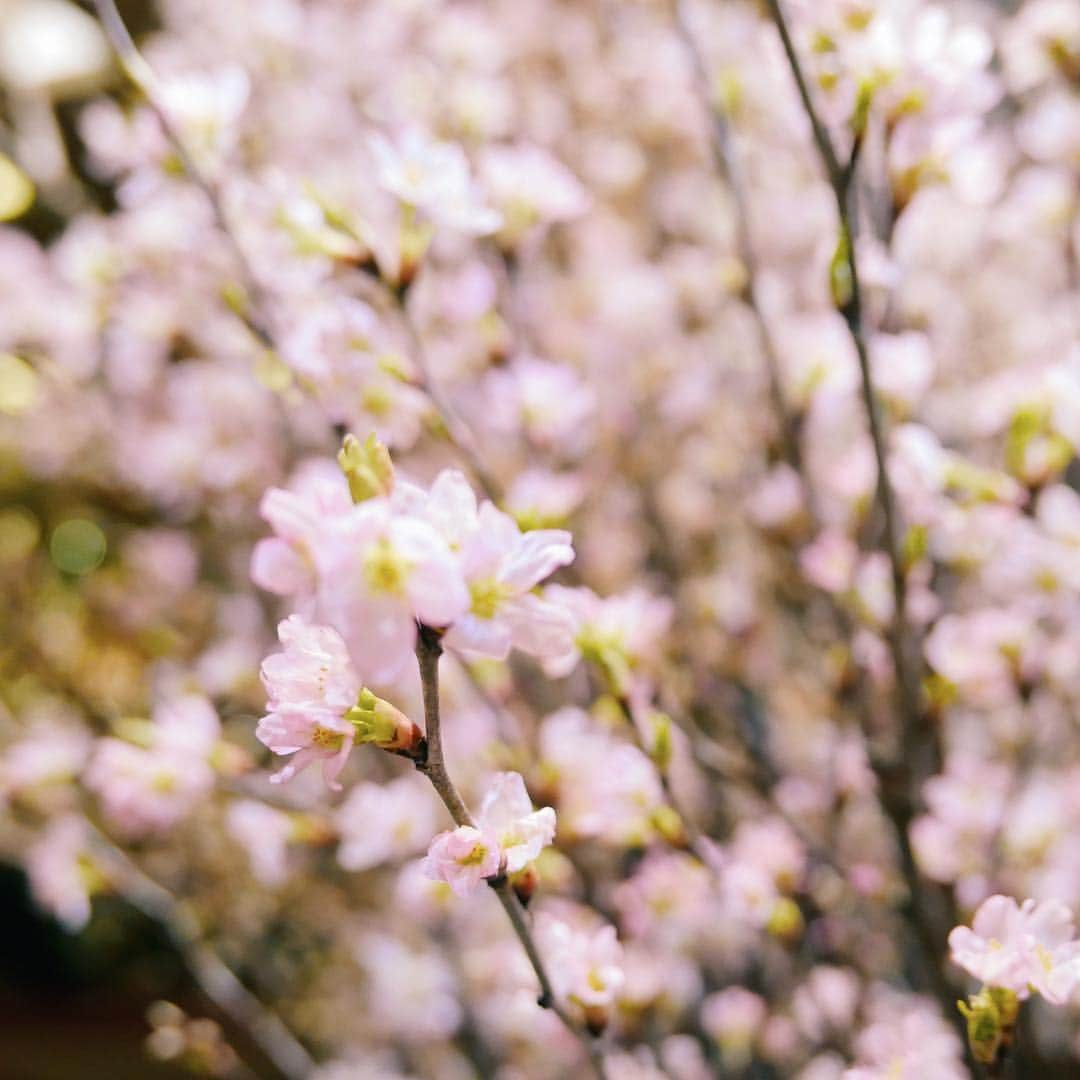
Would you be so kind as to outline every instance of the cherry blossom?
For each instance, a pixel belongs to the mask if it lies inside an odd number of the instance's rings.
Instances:
[[[331,788],[340,789],[338,779],[355,741],[356,729],[345,715],[356,705],[362,686],[339,634],[331,628],[312,625],[295,615],[279,624],[278,634],[285,651],[273,654],[263,661],[261,675],[268,696],[267,713],[259,722],[256,735],[274,754],[295,756],[274,778],[277,783],[289,780],[309,764],[321,760],[324,778]]]
[[[985,900],[974,916],[972,927],[959,926],[950,933],[949,942],[953,961],[988,985],[1011,990],[1024,998],[1033,989],[1055,1005],[1067,1002],[1080,981],[1080,941],[1076,941],[1072,912],[1058,900],[1037,901],[1029,899],[1019,905],[1010,897],[995,895]]]
[[[423,864],[425,873],[434,880],[446,881],[458,896],[468,895],[485,879],[501,874],[515,874],[536,858],[553,839],[555,832],[555,812],[550,806],[534,812],[522,777],[516,773],[500,773],[491,779],[481,805],[475,826],[466,825],[438,835],[432,842]]]
[[[459,896],[468,896],[486,879],[493,877],[499,872],[502,858],[497,840],[491,832],[469,826],[460,826],[453,830],[439,834],[433,839],[423,862],[424,873],[431,879],[445,882]]]
[[[417,517],[396,513],[387,501],[374,499],[357,506],[332,522],[317,551],[319,578],[318,604],[322,617],[344,637],[351,657],[365,678],[380,684],[393,680],[412,659],[417,620],[433,627],[447,627],[468,610],[470,599],[459,564],[447,543],[432,526]]]

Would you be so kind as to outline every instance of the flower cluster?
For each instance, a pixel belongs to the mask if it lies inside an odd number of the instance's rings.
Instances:
[[[524,870],[555,837],[555,812],[550,806],[534,811],[522,777],[516,773],[503,773],[494,777],[484,797],[475,825],[463,825],[435,837],[423,862],[424,871],[431,879],[446,882],[458,896],[469,895],[483,880],[503,875],[514,875]]]
[[[391,470],[377,495],[372,487],[357,489],[357,478],[366,466],[343,455],[343,464],[355,490],[366,496],[354,505],[343,478],[300,480],[295,490],[272,489],[263,500],[263,514],[275,529],[275,538],[261,542],[253,555],[252,574],[262,587],[288,596],[330,630],[325,661],[309,658],[311,664],[329,663],[335,681],[349,682],[354,665],[362,680],[384,685],[399,677],[413,658],[417,622],[446,631],[446,644],[470,655],[505,658],[512,646],[540,657],[565,653],[573,638],[573,623],[564,609],[531,593],[535,586],[574,557],[570,534],[562,530],[536,530],[523,533],[513,519],[486,501],[480,505],[463,473],[444,470],[428,490],[408,482],[395,483]],[[273,700],[277,677],[272,668],[263,672]],[[333,700],[328,706],[348,708],[352,702]],[[357,691],[350,684],[345,697]]]

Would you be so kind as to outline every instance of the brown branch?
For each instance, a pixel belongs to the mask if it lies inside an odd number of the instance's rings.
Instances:
[[[416,651],[420,672],[424,706],[427,747],[427,760],[417,763],[417,768],[428,777],[456,825],[475,827],[475,823],[445,768],[441,736],[441,716],[439,692],[438,664],[443,651],[439,631],[421,624],[418,628]],[[538,1003],[554,1012],[586,1051],[594,1074],[601,1080],[605,1080],[606,1074],[603,1056],[595,1041],[578,1027],[557,1000],[543,960],[537,948],[527,917],[504,875],[489,880],[536,975],[541,991]]]

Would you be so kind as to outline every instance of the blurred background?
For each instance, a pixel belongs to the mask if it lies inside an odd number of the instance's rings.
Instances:
[[[214,1013],[195,988],[161,926],[117,898],[104,898],[90,927],[72,936],[32,902],[22,870],[0,862],[0,1079],[5,1080],[70,1080],[75,1077],[152,1078],[191,1076],[190,1071],[163,1063],[145,1051],[155,1021],[165,1029],[174,1017],[154,1003],[173,1002],[195,1017]],[[113,206],[111,190],[87,170],[76,118],[86,101],[105,90],[120,90],[121,82],[91,7],[62,0],[0,0],[0,218],[43,242],[53,238],[73,215],[95,207],[107,212]],[[160,25],[153,2],[121,0],[118,7],[136,37]],[[11,521],[0,524],[0,548],[14,541]],[[14,618],[10,594],[4,590],[5,618]],[[11,490],[0,490],[0,506],[14,500]],[[247,1046],[244,1053],[258,1060],[258,1050]]]
[[[208,480],[186,504],[185,485],[190,479],[183,447],[177,448],[205,395],[220,391],[226,405],[219,410],[227,415],[234,384],[208,381],[178,386],[160,413],[156,402],[148,407],[147,431],[161,436],[157,448],[167,463],[176,465],[175,477],[166,468],[142,476],[134,469],[124,477],[131,484],[95,486],[95,477],[59,464],[49,483],[31,480],[18,462],[5,456],[6,448],[0,443],[0,685],[5,699],[0,703],[0,744],[10,744],[21,731],[6,712],[9,706],[14,714],[22,703],[28,716],[35,714],[37,699],[48,705],[50,696],[67,699],[93,721],[105,718],[94,733],[119,731],[137,744],[139,731],[124,728],[130,717],[150,715],[156,687],[151,688],[149,673],[157,662],[175,660],[178,668],[198,664],[200,677],[205,676],[206,694],[213,696],[216,685],[228,688],[223,696],[230,703],[220,711],[227,740],[251,770],[265,772],[266,755],[254,741],[254,722],[265,699],[257,680],[258,661],[268,650],[268,634],[273,624],[273,604],[267,598],[233,593],[234,582],[247,580],[247,556],[263,525],[255,519],[255,507],[266,486],[283,477],[268,474],[285,472],[288,451],[297,451],[296,444],[283,451],[271,430],[274,404],[258,404],[248,413],[238,408],[239,424],[226,415],[219,431],[210,422],[198,437],[236,472],[229,490],[229,481],[218,486]],[[747,348],[744,338],[755,339],[744,319],[741,331],[738,319],[728,319],[728,308],[743,303],[737,272],[726,282],[723,273],[701,273],[701,267],[717,265],[714,247],[730,244],[727,235],[712,236],[711,209],[702,210],[699,188],[642,186],[648,197],[669,205],[677,226],[680,214],[694,223],[687,227],[690,237],[700,234],[709,239],[701,244],[702,261],[686,261],[685,274],[675,256],[663,272],[669,273],[670,281],[686,282],[691,316],[678,325],[688,337],[674,336],[668,341],[659,340],[656,353],[641,360],[642,373],[634,373],[639,385],[628,377],[624,386],[608,391],[609,374],[625,363],[621,370],[634,366],[624,361],[630,343],[610,333],[613,326],[625,330],[625,339],[635,337],[635,329],[653,321],[649,297],[664,299],[666,292],[653,293],[648,274],[657,270],[658,257],[649,223],[657,207],[646,199],[636,208],[646,225],[636,265],[629,255],[623,262],[643,274],[636,279],[630,272],[608,292],[598,286],[592,299],[602,309],[606,297],[612,297],[604,316],[594,320],[600,331],[595,337],[607,339],[611,366],[596,365],[601,399],[610,398],[612,420],[606,450],[614,463],[613,477],[603,476],[603,469],[591,477],[595,486],[588,498],[590,522],[614,523],[618,540],[625,541],[625,550],[612,554],[596,539],[599,530],[582,527],[578,563],[585,566],[584,579],[614,593],[638,577],[660,583],[656,591],[661,596],[676,595],[687,617],[680,629],[689,654],[700,649],[700,672],[692,671],[693,664],[674,663],[672,684],[688,695],[694,688],[683,685],[704,672],[705,719],[712,724],[717,715],[734,726],[744,700],[753,701],[749,693],[735,700],[735,691],[744,687],[734,678],[717,690],[713,676],[728,669],[717,658],[730,663],[730,670],[739,676],[753,672],[758,661],[761,684],[778,691],[779,706],[772,703],[795,759],[805,751],[806,760],[828,772],[835,756],[812,720],[821,720],[821,729],[832,727],[835,701],[827,694],[833,690],[831,679],[840,687],[837,700],[843,700],[848,667],[821,645],[824,623],[819,608],[805,601],[806,591],[785,591],[795,578],[780,528],[781,542],[772,548],[761,542],[761,535],[748,528],[738,496],[729,497],[715,475],[732,476],[739,471],[753,472],[757,451],[746,448],[768,442],[761,437],[761,423],[754,407],[743,406],[761,399],[754,348]],[[175,1056],[175,1048],[184,1046],[187,1067],[225,1077],[266,1076],[268,1079],[280,1076],[243,1032],[217,1011],[194,982],[161,921],[112,894],[94,895],[94,917],[84,930],[72,934],[31,900],[27,880],[20,868],[0,862],[0,1080],[68,1080],[68,1078],[145,1078],[190,1076],[192,1070],[163,1064],[161,1059]],[[0,221],[44,245],[65,231],[68,221],[109,214],[118,206],[116,193],[99,161],[96,168],[80,137],[86,104],[105,94],[131,106],[136,95],[120,78],[106,41],[91,12],[93,6],[68,0],[0,0]],[[230,959],[245,984],[264,991],[270,1000],[287,997],[289,988],[300,987],[292,1004],[311,1043],[334,1044],[335,1027],[341,1014],[360,1015],[352,998],[354,971],[335,971],[326,956],[343,951],[322,931],[323,904],[328,893],[338,889],[338,900],[347,908],[358,896],[366,903],[374,898],[393,916],[390,886],[357,881],[334,864],[333,856],[325,851],[325,837],[320,839],[317,821],[305,843],[307,893],[285,885],[270,904],[252,890],[239,901],[248,881],[229,881],[231,867],[241,848],[217,838],[198,835],[198,826],[165,830],[181,849],[187,844],[198,857],[192,859],[193,870],[183,861],[168,863],[166,858],[151,868],[180,883],[174,886],[178,895],[197,894],[202,886],[211,897],[211,906],[220,914],[221,937],[233,936],[240,943]],[[825,896],[825,911],[810,906],[799,910],[785,894],[778,908],[801,933],[802,921],[815,924],[806,935],[805,944],[788,948],[783,930],[768,933],[775,937],[768,945],[774,950],[746,977],[747,986],[765,982],[774,956],[783,954],[786,960],[802,962],[802,950],[811,956],[807,963],[848,963],[853,956],[866,956],[875,972],[888,971],[894,946],[893,924],[877,919],[881,912],[889,912],[896,892],[890,884],[890,871],[880,873],[878,864],[892,867],[893,853],[887,840],[882,842],[876,814],[860,815],[845,791],[837,799],[837,820],[851,810],[850,863],[865,870],[863,885],[873,917],[867,939],[875,948],[866,949],[860,941],[845,941],[840,930],[847,915],[840,881],[822,873],[817,896]],[[196,357],[190,368],[209,368],[199,363],[210,351],[205,342],[217,340],[247,383],[238,378],[237,400],[247,406],[254,396],[247,386],[256,384],[240,361],[251,345],[225,311],[207,313],[212,304],[223,309],[230,305],[225,287],[215,292],[216,286],[226,280],[226,273],[206,275],[205,295],[192,288],[188,308],[177,303],[177,311],[162,317],[151,301],[144,309],[133,304],[132,337],[137,339],[145,318],[153,348],[157,349],[162,367],[173,371],[186,366],[175,361]],[[559,322],[551,312],[562,312],[580,302],[585,313],[580,320],[587,328],[590,323],[589,286],[617,278],[620,245],[610,243],[619,233],[604,230],[613,226],[602,219],[589,244],[581,244],[577,253],[558,236],[551,244],[550,279],[542,280],[536,292],[542,295],[550,287],[549,307],[538,306],[535,322],[553,326],[554,352],[559,351]],[[774,281],[803,275],[814,285],[806,292],[821,304],[820,287],[826,281],[823,271],[832,252],[832,218],[823,221],[813,217],[814,199],[802,201],[801,195],[812,190],[806,174],[814,175],[815,165],[798,145],[777,159],[785,164],[777,173],[796,194],[792,202],[782,204],[793,220],[803,224],[807,236],[793,239],[791,250],[776,240],[786,227],[783,214],[777,214],[772,261],[784,271]],[[746,580],[755,573],[754,564],[776,555],[781,603],[772,606],[789,622],[775,638],[745,630],[754,620],[744,612],[744,606],[753,610],[753,598],[746,598]],[[35,373],[14,355],[0,352],[0,414],[29,414],[29,404],[35,395]],[[691,450],[683,467],[689,479],[684,489],[670,482],[679,480],[679,461],[672,465],[664,454],[642,451],[642,461],[634,462],[634,447],[661,444],[667,434],[664,423],[677,427],[679,416],[686,416],[688,429],[700,422],[706,436],[700,443],[689,443]],[[502,375],[504,339],[510,331],[486,307],[483,273],[470,280],[479,280],[474,301],[484,318],[466,311],[459,316],[462,325],[475,318],[475,334],[490,351],[490,371],[480,373]],[[706,346],[726,356],[732,350],[725,380],[712,381],[716,371],[700,364],[710,374],[699,382],[690,379],[678,390],[678,364],[691,368],[684,357],[697,355],[685,347],[702,326],[717,339],[705,335]],[[167,281],[172,269],[165,257],[153,263],[153,257],[169,250],[172,225],[177,233],[185,230],[185,220],[167,203],[161,219],[150,214],[138,224],[146,227],[148,262]],[[666,159],[663,139],[673,135],[665,130],[666,114],[677,112],[662,97],[659,105],[651,97],[652,85],[643,85],[642,94],[656,110],[656,117],[643,110],[643,126],[656,139],[662,150],[649,157],[660,173],[668,169],[679,178],[679,152]],[[71,230],[61,261],[94,280],[93,258],[100,255],[93,238],[85,245],[78,229]],[[117,5],[137,40],[161,24],[153,3],[128,0]],[[651,39],[647,18],[636,35],[626,36],[631,45],[624,54],[619,75],[627,84],[639,79],[643,84],[650,82],[636,66],[646,50],[633,50]],[[673,552],[687,566],[700,564],[712,574],[713,544],[717,550],[716,565],[731,571],[717,586],[704,584],[709,579],[686,576],[685,580],[661,564]],[[602,861],[597,877],[616,865],[619,874],[629,880],[643,863],[637,840],[616,849],[607,866]],[[460,101],[462,131],[475,119],[486,115],[487,83],[481,83],[478,91],[470,83]],[[480,58],[476,66],[483,66],[483,42],[474,42],[469,24],[447,33],[446,54],[470,56],[474,47]],[[328,448],[318,442],[334,429],[325,422],[320,428],[305,414],[297,424],[299,446],[318,445],[322,451]],[[624,418],[648,411],[637,406],[656,390],[657,417],[652,428],[622,429]],[[761,161],[754,162],[762,176],[770,171],[768,140],[775,134],[766,108],[751,113],[758,118],[762,145]],[[535,109],[537,127],[570,122],[561,115],[564,104],[567,118],[572,110],[571,104],[542,103]],[[59,302],[56,309],[35,311],[35,319],[40,323],[56,322],[58,350],[64,352],[69,340],[65,337],[65,312]],[[746,547],[729,542],[716,529],[713,499],[722,506],[733,532],[751,536]],[[801,664],[787,660],[776,641],[806,630],[810,647],[796,653]],[[618,177],[610,181],[609,210],[616,219],[631,201],[631,195],[621,191]],[[791,1075],[783,1067],[748,1065],[738,1075],[756,1080]],[[619,175],[627,159],[613,143],[604,143],[598,158]],[[36,440],[29,440],[45,475],[49,475],[49,432],[38,432]],[[986,17],[989,6],[1015,12],[1022,4],[1008,0],[981,0],[964,6]],[[637,502],[640,491],[650,491],[646,481],[634,471],[639,466],[643,476],[651,471],[652,494],[667,495],[666,502],[657,514],[657,506]],[[778,962],[772,970],[778,999],[785,999],[795,983]],[[293,940],[275,918],[292,905],[302,926]],[[577,91],[581,101],[592,98],[592,77],[589,62],[580,65]],[[727,749],[735,741],[717,722],[716,743],[725,745],[717,772],[732,768]],[[255,369],[262,389],[278,394],[278,368]],[[111,433],[110,423],[123,424],[122,401],[114,414],[97,414],[86,429],[90,430],[95,422]],[[469,281],[448,276],[442,287],[456,298],[469,293]],[[569,279],[576,258],[588,265],[564,293],[557,292],[557,281],[564,275]],[[697,792],[698,813],[705,818],[702,807],[724,819],[724,808],[712,807],[702,793],[712,790],[700,784]],[[0,265],[0,287],[16,288],[20,269]],[[761,212],[757,215],[762,234],[771,220],[768,187],[761,198]],[[99,140],[108,146],[111,120],[106,111],[97,115]],[[116,458],[125,459],[124,447],[137,447],[145,434],[140,428],[128,442],[117,439]],[[468,1044],[474,1034],[472,1017],[466,1016],[456,1037],[459,1043]],[[697,147],[700,160],[706,160],[693,121],[683,121],[690,131],[685,145]],[[793,353],[802,352],[804,324],[794,322],[791,336]],[[535,1001],[528,1000],[521,1027],[535,1032]],[[176,493],[171,488],[163,492],[153,489],[160,482],[165,489],[173,480],[180,493],[175,502],[180,508],[171,519],[170,514],[176,509],[162,509]],[[746,800],[742,821],[756,822],[762,812],[754,800]],[[608,86],[599,86],[616,100],[599,95],[600,105],[620,112],[622,104]],[[393,775],[392,769],[364,761],[377,782]],[[341,256],[341,248],[327,249],[329,256],[338,256],[347,273],[356,271],[348,252]],[[720,987],[713,982],[713,971],[728,973],[719,960],[702,986],[702,994]],[[475,372],[462,363],[456,373],[460,386],[468,386]],[[256,144],[272,123],[265,115],[253,124]],[[138,358],[122,352],[119,361],[121,372],[135,370]],[[79,325],[72,326],[70,354],[84,347]],[[135,851],[150,863],[158,854],[149,843],[144,849],[135,838]],[[1063,482],[1077,488],[1077,460],[1063,473]],[[686,59],[676,53],[671,69],[685,79]],[[805,680],[796,678],[790,687],[780,678],[801,669],[810,674]],[[70,397],[76,402],[68,414],[77,425],[80,401],[77,387]],[[669,534],[664,531],[665,514],[671,518],[677,542],[669,547]],[[728,611],[731,618],[722,631],[712,608]],[[1029,306],[1031,326],[1045,322],[1035,303]],[[985,349],[989,368],[997,361],[1000,350],[993,344]],[[616,125],[601,109],[595,122],[602,137],[605,123]],[[118,246],[141,239],[138,229],[121,235]],[[1046,267],[1034,237],[1031,264]],[[946,917],[936,946],[944,950],[945,932],[955,920]],[[938,307],[946,308],[936,297],[948,292],[948,285],[929,288]],[[660,91],[675,95],[685,92],[677,79]],[[631,3],[632,9],[660,11],[660,3]],[[625,173],[648,172],[634,157],[626,167]],[[1025,270],[1003,275],[1002,281],[1008,286],[1021,279]],[[478,949],[476,942],[487,936],[484,926],[473,939],[463,934],[461,939]],[[66,453],[79,459],[78,437],[72,437]],[[342,70],[351,69],[348,45],[342,45]],[[811,787],[787,785],[795,801]],[[635,309],[639,301],[645,313],[624,320],[624,310]],[[751,89],[763,99],[770,95],[768,82]],[[715,461],[706,453],[699,460],[692,447],[711,447]],[[58,397],[68,389],[63,372],[57,377]],[[550,693],[545,709],[563,702],[558,693]],[[309,975],[322,996],[307,996]],[[834,1050],[828,1030],[820,1040],[826,1051]],[[403,8],[422,9],[420,0],[402,0]],[[932,246],[935,218],[926,229],[927,246]],[[55,809],[45,799],[42,818],[49,819]],[[321,986],[318,982],[321,962],[330,973]],[[328,138],[333,134],[333,120],[324,120],[327,131],[318,132]],[[958,414],[953,400],[946,401],[943,413]],[[571,451],[570,457],[591,458],[588,449]],[[652,958],[666,957],[664,937]],[[679,228],[672,228],[671,248],[678,248]],[[978,898],[986,881],[976,880],[972,895]],[[432,319],[434,337],[443,331],[437,315]],[[295,268],[285,262],[283,284],[293,284],[287,273]],[[714,305],[710,289],[723,294],[723,303]],[[824,246],[810,235],[819,228],[826,239]],[[591,339],[579,347],[583,356],[596,344]],[[1064,1071],[1044,1072],[1042,1076],[1067,1076],[1070,1062]],[[719,20],[728,16],[722,11],[725,0],[716,0]],[[441,1053],[438,1035],[430,1038],[436,1055]],[[515,268],[513,258],[507,257],[508,282]],[[469,972],[477,983],[484,983],[483,961],[480,974]],[[572,355],[578,340],[565,332]],[[568,36],[567,53],[574,56],[573,33]],[[985,305],[1001,309],[997,293]],[[824,693],[816,693],[816,679],[828,684]],[[0,834],[0,860],[9,837]],[[691,156],[688,175],[701,170]],[[435,1075],[413,1062],[419,1076]],[[1023,684],[1018,690],[1028,702],[1030,688]],[[680,143],[681,135],[670,140],[675,149],[687,147]],[[717,414],[709,413],[702,402],[713,402]],[[792,2],[804,13],[813,4]],[[974,474],[973,486],[983,483],[983,473]],[[204,325],[190,316],[193,311],[206,318]],[[201,453],[202,444],[193,439],[195,457]],[[836,912],[828,910],[828,896],[834,897]],[[504,750],[492,736],[489,744],[496,747],[496,754]],[[162,176],[168,172],[165,155],[160,163]],[[329,239],[341,241],[341,235],[329,229]],[[491,971],[502,968],[501,960],[490,962]],[[1054,1030],[1057,1043],[1065,1044],[1065,1036]],[[644,338],[643,352],[648,351],[648,333],[637,335]],[[245,440],[255,448],[244,458]],[[482,756],[468,747],[469,761]],[[47,306],[39,298],[48,292],[35,295],[39,309]],[[658,52],[658,68],[665,66],[664,54]],[[727,48],[728,42],[723,32],[716,39]],[[840,484],[840,500],[851,493]],[[44,642],[55,650],[52,655],[39,646]],[[350,176],[348,162],[339,171],[346,177]],[[701,291],[701,312],[696,311],[698,289]],[[563,92],[545,85],[554,98]],[[364,0],[354,0],[357,11],[365,7]],[[603,25],[603,4],[595,22]],[[746,705],[745,712],[754,721],[754,709]],[[625,446],[627,461],[620,460],[619,450]],[[325,894],[320,891],[322,881],[331,883]],[[387,960],[387,968],[396,969],[396,959]],[[986,496],[988,503],[998,497],[993,490]],[[223,769],[231,781],[238,772]],[[1001,251],[1008,251],[1008,238],[1000,244]],[[323,1002],[328,1002],[325,1016],[319,1014]],[[538,776],[546,762],[536,761]],[[197,197],[198,213],[207,211]],[[169,583],[182,579],[173,593]],[[960,277],[966,268],[950,268]],[[469,299],[461,300],[461,308],[469,309]],[[154,420],[164,431],[151,431]],[[955,993],[946,985],[944,999]],[[592,252],[595,264],[581,255]],[[657,537],[650,536],[658,517]],[[303,965],[309,955],[314,958],[307,969]],[[512,1045],[516,1032],[504,1037]],[[94,288],[86,288],[86,294],[95,298]],[[956,377],[963,382],[968,377],[961,371]],[[424,468],[433,460],[421,456]],[[280,126],[288,127],[291,119],[285,117]],[[202,268],[192,263],[194,277]],[[90,752],[77,746],[77,756]],[[750,751],[745,760],[756,766]],[[855,491],[851,501],[859,502],[859,492]],[[674,385],[678,392],[663,396]],[[722,318],[709,321],[717,310]],[[1010,744],[1008,732],[999,737]],[[797,606],[805,602],[808,615]],[[446,928],[438,925],[434,938]],[[559,806],[562,829],[564,806]],[[1038,278],[1031,293],[1038,294]],[[174,428],[178,440],[169,441]],[[499,999],[498,987],[490,1000]],[[819,773],[806,769],[815,780]],[[300,107],[308,106],[300,94]],[[116,175],[123,176],[122,161]],[[1030,491],[1035,492],[1039,484],[1032,483]],[[6,796],[0,782],[0,799]],[[722,921],[710,915],[711,924]],[[585,877],[586,893],[592,888]],[[31,266],[32,258],[27,254],[26,265]],[[764,725],[777,722],[774,715]],[[752,736],[759,729],[750,724]],[[634,189],[633,181],[627,181],[627,188]],[[759,396],[746,393],[748,386]],[[239,894],[234,905],[232,890]],[[742,772],[751,778],[752,768]],[[781,69],[781,77],[787,79],[786,70]],[[244,348],[234,348],[241,339]],[[239,447],[237,459],[230,456]],[[206,258],[211,266],[214,253]],[[635,540],[640,542],[640,550],[635,549]],[[618,42],[611,51],[618,54]],[[900,203],[892,207],[899,214]],[[0,833],[9,825],[0,824]],[[714,432],[724,429],[714,440]],[[198,877],[205,870],[205,881]],[[927,187],[932,187],[932,180],[927,180]]]

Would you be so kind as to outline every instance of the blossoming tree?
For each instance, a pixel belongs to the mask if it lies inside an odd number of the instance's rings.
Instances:
[[[1078,649],[1080,644],[1080,12],[1074,0],[490,0],[163,0],[136,43],[113,0],[95,0],[96,19],[62,0],[20,0],[0,30],[0,80],[13,104],[0,136],[0,579],[0,853],[24,869],[38,904],[77,934],[112,893],[164,925],[220,1030],[164,1004],[152,1013],[151,1051],[209,1074],[345,1080],[478,1077],[864,1080],[1077,1075],[1080,1065]]]

